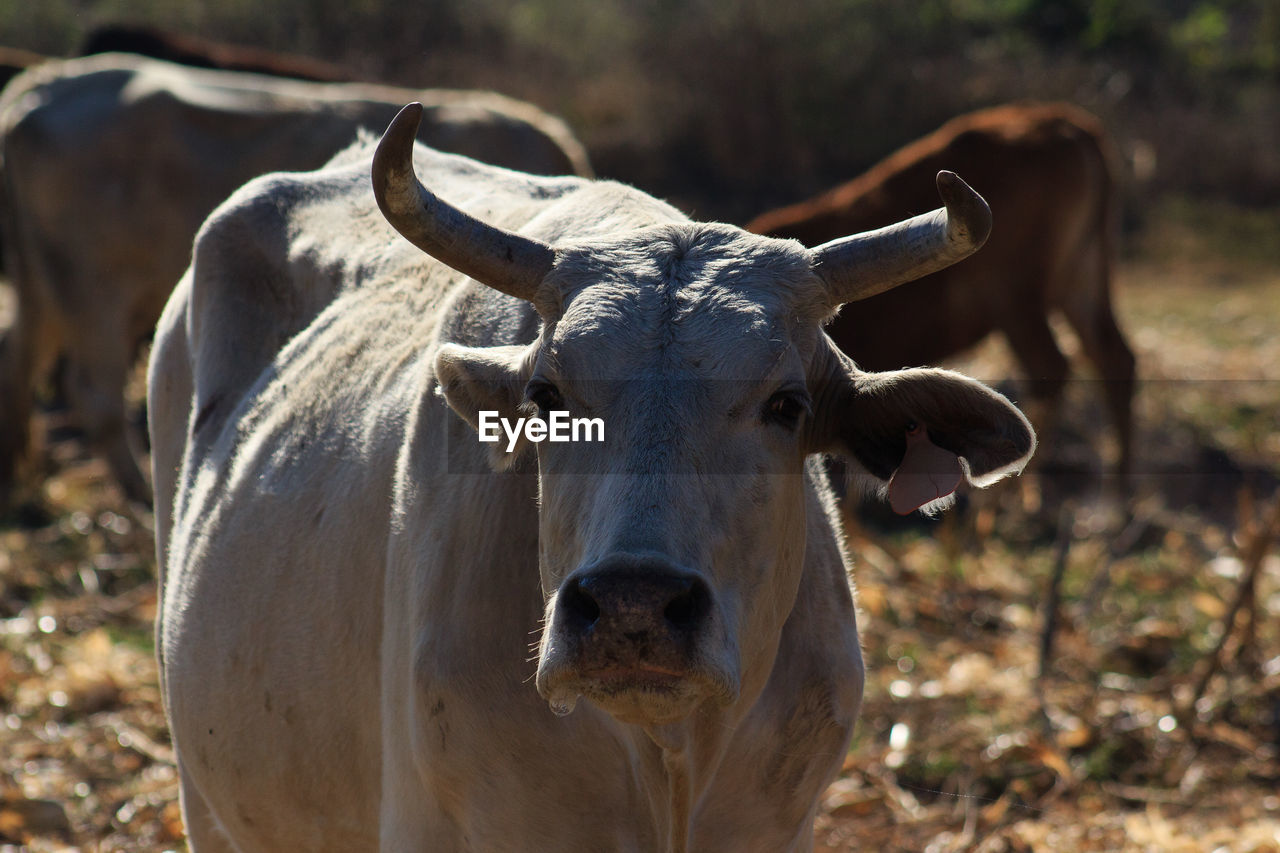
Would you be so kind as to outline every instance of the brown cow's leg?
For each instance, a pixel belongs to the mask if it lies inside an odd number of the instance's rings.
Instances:
[[[1035,425],[1047,430],[1052,428],[1069,371],[1069,363],[1059,347],[1047,320],[1046,312],[1043,307],[1019,312],[1017,319],[1003,325],[1002,329],[1024,374],[1028,395],[1033,406],[1042,410],[1040,417],[1043,422]]]
[[[1079,338],[1083,352],[1094,366],[1102,385],[1105,404],[1115,431],[1118,451],[1115,467],[1117,489],[1122,493],[1127,490],[1132,472],[1132,400],[1135,390],[1135,357],[1118,326],[1111,302],[1111,251],[1109,246],[1108,231],[1104,228],[1099,231],[1100,239],[1092,240],[1073,256],[1074,266],[1064,271],[1061,308],[1067,320]]]
[[[1041,448],[1045,447],[1045,437],[1052,434],[1057,425],[1063,389],[1069,372],[1069,363],[1058,346],[1042,306],[1024,308],[1021,312],[1014,312],[1017,318],[1003,325],[1002,329],[1025,375],[1024,381],[1029,399],[1022,408],[1041,436]],[[1042,506],[1041,485],[1039,477],[1024,477],[1020,482],[1023,507],[1030,512],[1038,512]],[[1045,458],[1043,449],[1037,457],[1041,462]],[[1032,470],[1041,467],[1033,461]]]
[[[1132,423],[1132,405],[1135,389],[1136,359],[1118,326],[1106,294],[1093,309],[1082,311],[1070,304],[1064,306],[1064,312],[1070,324],[1080,338],[1083,351],[1094,365],[1099,375],[1109,416],[1116,432],[1118,451],[1115,470],[1120,488],[1125,488],[1133,472]]]

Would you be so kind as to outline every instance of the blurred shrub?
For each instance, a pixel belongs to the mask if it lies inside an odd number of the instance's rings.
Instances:
[[[55,53],[71,52],[90,27],[108,21],[131,20],[340,61],[362,76],[410,85],[489,87],[525,98],[565,116],[583,137],[601,173],[631,181],[709,217],[740,219],[851,177],[885,154],[962,111],[1018,98],[1068,98],[1100,113],[1128,152],[1143,150],[1153,193],[1170,189],[1258,204],[1280,204],[1280,5],[1271,0],[836,0],[438,0],[403,3],[375,0],[0,0],[0,42]]]

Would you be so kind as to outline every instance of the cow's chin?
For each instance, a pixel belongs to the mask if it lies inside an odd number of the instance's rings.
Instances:
[[[582,697],[620,722],[647,727],[671,725],[687,718],[707,699],[723,706],[733,701],[735,692],[724,680],[702,675],[682,675],[657,669],[618,667],[578,674],[565,673],[559,678],[539,679],[539,691],[557,714],[566,714],[572,711],[578,698]]]

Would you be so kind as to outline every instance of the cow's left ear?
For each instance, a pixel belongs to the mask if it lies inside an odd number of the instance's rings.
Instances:
[[[849,454],[868,473],[883,483],[892,509],[903,515],[921,507],[927,511],[940,508],[964,479],[976,486],[986,486],[1009,474],[1019,473],[1029,460],[1037,444],[1034,432],[1026,418],[1008,399],[983,384],[950,370],[921,368],[869,374],[844,361],[839,391],[832,396],[836,411],[829,413],[830,437],[837,451]]]
[[[529,354],[528,348],[521,346],[503,346],[475,348],[445,343],[436,354],[435,364],[439,392],[457,414],[478,431],[481,411],[496,412],[498,417],[513,422],[522,415],[516,411],[524,399],[523,367]],[[506,452],[507,438],[503,436],[491,446],[490,462],[496,470],[508,470],[528,445],[522,437],[511,453]]]

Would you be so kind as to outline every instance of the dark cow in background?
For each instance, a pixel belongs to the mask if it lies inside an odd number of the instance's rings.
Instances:
[[[0,506],[28,447],[34,389],[48,376],[59,356],[66,356],[65,389],[74,417],[94,450],[104,456],[129,497],[144,502],[151,494],[127,441],[124,384],[140,342],[149,337],[167,297],[190,260],[192,239],[204,217],[236,188],[257,175],[276,170],[311,170],[354,141],[360,128],[382,129],[405,101],[418,99],[428,105],[420,137],[434,146],[507,167],[545,174],[590,173],[584,151],[562,122],[528,104],[486,92],[410,90],[364,84],[317,83],[186,67],[122,53],[45,63],[13,81],[0,102],[0,210],[7,270],[18,296],[14,324],[0,354]]]
[[[941,169],[955,170],[981,188],[993,212],[994,224],[988,244],[972,257],[915,282],[911,287],[890,291],[860,303],[857,311],[842,312],[826,329],[837,344],[865,369],[880,370],[935,363],[975,344],[992,332],[1002,332],[1030,382],[1030,394],[1051,407],[1060,396],[1070,369],[1049,325],[1050,312],[1061,310],[1099,374],[1119,446],[1116,472],[1127,476],[1132,466],[1131,407],[1135,381],[1135,357],[1115,321],[1110,292],[1117,196],[1109,141],[1098,119],[1081,109],[1065,104],[1012,104],[964,115],[886,158],[860,177],[809,200],[760,215],[748,224],[748,230],[817,245],[841,235],[882,226],[931,207],[927,178]]]
[[[23,49],[5,46],[0,46],[0,88],[2,88],[14,77],[31,66],[38,64],[46,59],[44,55]]]
[[[106,53],[132,53],[195,67],[265,74],[319,82],[351,82],[352,74],[340,66],[311,57],[277,52],[267,49],[216,41],[191,34],[171,32],[147,25],[118,23],[100,26],[89,33],[77,52],[78,57]]]
[[[41,54],[19,48],[0,46],[0,89],[7,85],[10,80],[27,69],[44,61],[49,58]],[[3,269],[3,241],[0,237],[0,269]],[[4,327],[2,323],[3,318],[0,318],[0,328]]]

